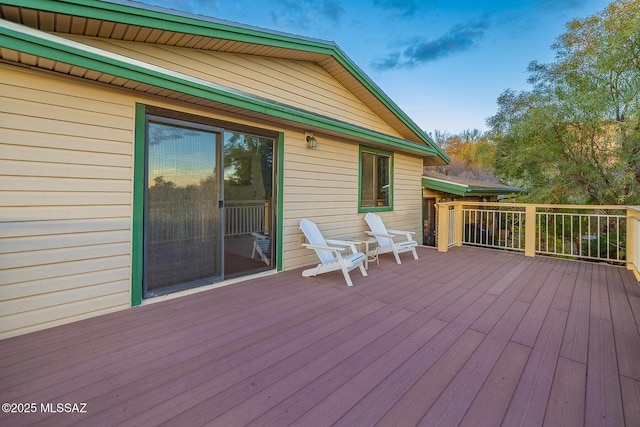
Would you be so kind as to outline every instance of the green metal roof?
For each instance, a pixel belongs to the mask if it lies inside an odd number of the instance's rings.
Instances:
[[[472,184],[459,182],[455,182],[455,178],[447,179],[448,180],[422,176],[422,186],[429,189],[446,193],[452,194],[463,197],[468,196],[484,196],[509,194],[523,192],[519,188],[504,186],[505,185],[487,183],[485,184]]]
[[[428,157],[437,157],[442,162],[450,162],[449,157],[354,63],[346,55],[335,43],[240,25],[216,19],[153,7],[127,1],[69,0],[31,0],[25,4],[24,0],[0,0],[1,4],[112,22],[242,42],[327,55],[336,61],[416,135],[420,143],[394,137],[272,101],[218,85],[213,83],[81,44],[41,31],[3,20],[0,26],[0,46],[52,60],[59,61],[93,70],[224,103],[252,111],[373,141]]]

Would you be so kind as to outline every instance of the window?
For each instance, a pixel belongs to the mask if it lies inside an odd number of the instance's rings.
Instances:
[[[367,147],[360,147],[360,167],[359,212],[382,211],[389,211],[393,209],[393,154],[389,152],[384,151]]]

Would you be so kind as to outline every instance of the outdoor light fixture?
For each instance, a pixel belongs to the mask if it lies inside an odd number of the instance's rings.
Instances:
[[[308,148],[313,149],[317,148],[318,141],[317,140],[313,135],[314,134],[306,133],[305,134],[305,139],[307,143]]]

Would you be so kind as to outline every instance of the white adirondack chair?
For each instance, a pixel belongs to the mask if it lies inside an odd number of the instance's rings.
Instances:
[[[352,269],[359,268],[363,276],[368,276],[363,264],[366,258],[366,255],[357,251],[355,242],[336,240],[325,240],[322,234],[315,223],[308,219],[302,219],[300,222],[300,228],[304,234],[308,242],[303,244],[306,248],[313,249],[316,253],[321,262],[316,267],[302,271],[303,277],[308,277],[332,271],[341,270],[343,274],[348,286],[353,286],[349,273]],[[351,254],[342,254],[347,248],[351,249]]]
[[[411,235],[416,233],[397,230],[387,230],[381,218],[377,215],[373,213],[366,213],[365,220],[369,226],[370,230],[366,233],[375,237],[378,245],[375,251],[376,260],[379,254],[392,252],[398,264],[401,264],[399,254],[405,252],[412,252],[414,259],[419,259],[416,250],[417,242],[412,239]],[[399,241],[394,241],[394,237],[404,236],[407,240]]]
[[[262,260],[267,265],[271,265],[271,260],[269,255],[271,250],[270,248],[271,242],[270,237],[256,232],[252,232],[253,243],[252,254],[251,258],[254,259],[257,254]]]

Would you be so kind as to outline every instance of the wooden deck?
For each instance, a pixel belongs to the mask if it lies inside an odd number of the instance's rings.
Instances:
[[[0,425],[158,425],[182,425],[336,426],[575,425],[639,426],[640,422],[640,287],[631,273],[624,268],[465,247],[443,253],[419,247],[419,262],[403,253],[403,265],[396,265],[390,255],[381,256],[380,265],[371,264],[368,278],[353,270],[354,288],[346,287],[340,273],[302,279],[300,269],[0,341],[0,402],[35,403],[36,414],[0,414]],[[86,403],[85,413],[52,413],[59,403]]]

